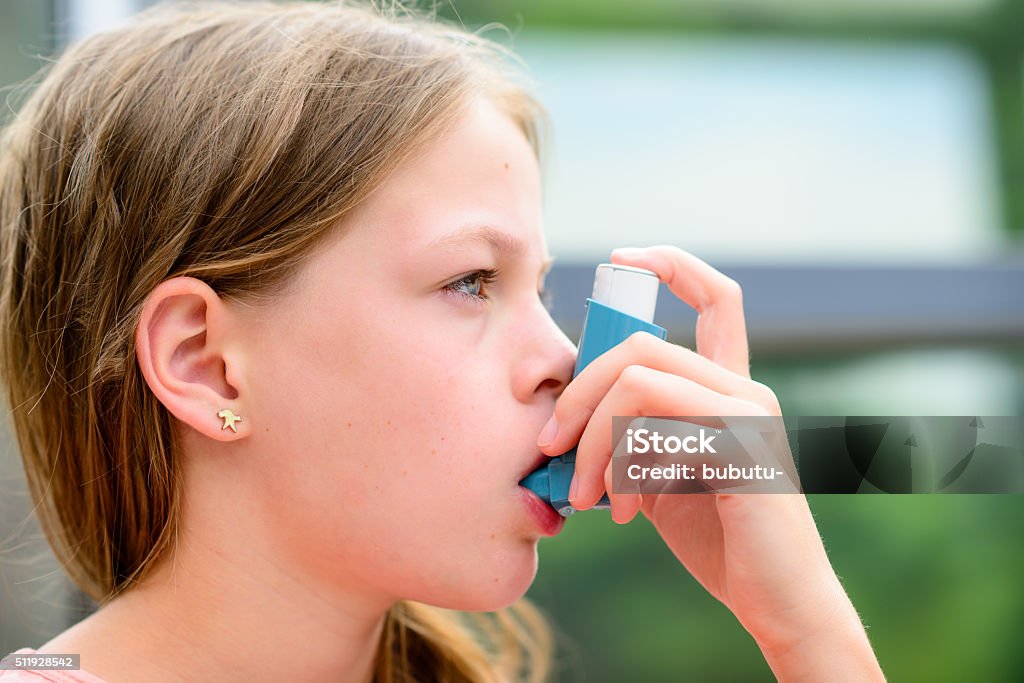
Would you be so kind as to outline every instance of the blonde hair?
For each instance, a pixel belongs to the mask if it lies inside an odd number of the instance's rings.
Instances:
[[[473,96],[489,96],[516,121],[540,158],[544,111],[509,69],[508,50],[478,35],[411,12],[325,3],[205,2],[158,5],[134,17],[130,23],[75,44],[26,86],[32,91],[4,131],[0,151],[0,318],[3,324],[0,365],[29,486],[49,543],[76,586],[101,605],[144,577],[157,560],[173,550],[181,496],[181,467],[169,413],[147,387],[135,359],[134,331],[146,296],[159,282],[175,276],[196,276],[225,298],[272,297],[338,222],[413,152],[453,123]],[[404,600],[389,612],[377,656],[376,681],[449,681],[544,680],[549,666],[552,633],[540,611],[525,600],[497,613],[458,613]]]

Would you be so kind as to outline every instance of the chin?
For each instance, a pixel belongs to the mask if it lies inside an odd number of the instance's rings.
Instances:
[[[481,560],[476,567],[477,571],[471,576],[465,576],[441,601],[423,600],[425,602],[449,609],[464,611],[494,611],[510,606],[524,596],[534,581],[538,569],[537,543],[534,541],[524,545],[522,552],[515,555],[503,555],[500,562],[494,563]],[[483,571],[488,567],[491,571]]]

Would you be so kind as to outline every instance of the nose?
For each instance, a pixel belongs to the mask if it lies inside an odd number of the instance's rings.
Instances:
[[[528,327],[521,336],[513,389],[516,398],[523,403],[535,402],[540,397],[545,397],[551,402],[560,395],[571,380],[576,360],[577,348],[558,326],[545,308],[538,303],[540,313],[531,317]]]

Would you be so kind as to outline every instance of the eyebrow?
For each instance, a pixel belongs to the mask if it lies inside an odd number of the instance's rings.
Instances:
[[[429,243],[426,249],[449,248],[479,242],[483,242],[491,246],[494,251],[506,257],[520,256],[526,251],[523,242],[516,237],[489,225],[471,225],[447,234]],[[542,263],[542,274],[546,273],[551,267],[555,259],[551,256],[546,256]]]

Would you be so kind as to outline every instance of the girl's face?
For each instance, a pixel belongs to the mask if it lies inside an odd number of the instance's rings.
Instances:
[[[489,102],[475,102],[451,131],[406,163],[349,216],[336,237],[315,253],[283,298],[252,312],[250,369],[240,401],[250,422],[257,489],[266,502],[268,530],[283,559],[315,581],[464,610],[493,610],[517,600],[534,580],[538,537],[558,531],[537,514],[519,480],[545,459],[535,440],[572,373],[576,348],[554,323],[540,298],[547,258],[541,223],[541,186],[538,166],[526,138],[510,119]],[[497,271],[491,283],[478,271]]]

